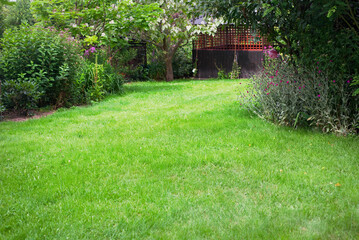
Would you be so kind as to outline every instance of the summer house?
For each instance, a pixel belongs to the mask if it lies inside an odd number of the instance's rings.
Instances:
[[[216,78],[219,70],[223,70],[227,73],[231,72],[234,61],[236,61],[241,68],[241,77],[247,77],[261,69],[264,47],[269,44],[256,32],[243,26],[225,25],[219,27],[217,33],[213,36],[201,34],[193,41],[193,62],[197,69],[197,78]],[[194,20],[194,24],[201,24],[201,18]]]

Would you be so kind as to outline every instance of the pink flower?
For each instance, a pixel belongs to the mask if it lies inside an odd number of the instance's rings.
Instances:
[[[347,83],[350,83],[350,80],[348,80]]]
[[[276,70],[276,77],[278,74],[278,70]]]
[[[277,51],[275,49],[271,49],[267,51],[268,55],[271,59],[278,58],[278,56],[279,56]]]
[[[266,91],[267,91],[267,89],[263,90]]]
[[[266,94],[269,95],[269,92]]]
[[[319,94],[317,96],[319,99],[321,95]]]
[[[289,84],[289,81],[287,81],[287,84]]]
[[[280,80],[280,83],[282,83],[282,80]]]
[[[279,84],[276,84],[277,87]]]
[[[301,89],[301,87],[298,88]]]
[[[337,81],[333,80],[333,84],[334,83]]]
[[[319,70],[318,73],[321,73],[321,70]]]
[[[333,62],[333,60],[330,60],[330,62]]]

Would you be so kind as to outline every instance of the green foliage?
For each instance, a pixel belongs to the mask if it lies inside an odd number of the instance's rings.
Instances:
[[[227,72],[226,74],[225,70],[221,69],[218,69],[218,73],[216,74],[218,74],[217,79],[228,79],[229,78]]]
[[[36,108],[39,100],[43,92],[40,91],[37,83],[33,81],[26,79],[20,78],[16,80],[8,80],[2,84],[3,95],[2,100],[3,98],[4,103],[7,107],[7,109],[13,109],[18,111],[22,111],[26,116],[29,109],[30,110]]]
[[[4,37],[1,43],[0,74],[2,77],[2,84],[6,85],[8,81],[13,81],[15,78],[18,82],[12,82],[14,92],[19,91],[23,85],[20,82],[28,82],[34,85],[33,89],[42,93],[40,98],[33,98],[38,101],[36,106],[57,105],[61,105],[69,100],[70,88],[76,74],[77,69],[81,61],[80,50],[80,46],[77,41],[65,32],[59,32],[52,28],[32,27],[23,24],[19,29],[10,29],[5,32]],[[30,85],[24,85],[27,90]],[[33,103],[28,106],[34,106]]]
[[[191,77],[193,76],[193,71],[192,73],[193,68],[192,57],[192,46],[193,45],[189,44],[187,45],[182,47],[177,50],[174,56],[173,61],[173,69],[174,77],[175,79],[179,79]]]
[[[357,76],[354,76],[352,84],[352,86],[358,86],[359,84],[359,75],[355,75]],[[354,91],[354,96],[355,96],[359,95],[359,87],[358,89],[356,89],[355,93]]]
[[[4,13],[2,9],[4,8],[0,5],[0,37],[1,39],[3,35],[3,31],[4,32],[6,28],[5,21],[4,22],[5,17]]]
[[[123,76],[115,71],[113,67],[106,62],[98,63],[98,54],[94,53],[95,61],[87,60],[82,63],[79,70],[75,81],[73,89],[77,91],[76,93],[72,94],[76,102],[82,102],[99,101],[103,99],[107,94],[113,93],[117,93],[121,91],[124,80]]]
[[[240,78],[241,68],[238,64],[238,61],[235,59],[232,66],[232,70],[228,75],[230,79],[238,79]]]
[[[267,58],[264,67],[263,71],[253,77],[246,91],[240,93],[241,100],[241,104],[251,111],[261,117],[282,125],[286,125],[295,127],[299,125],[306,126],[310,125],[318,128],[324,132],[333,132],[342,135],[346,135],[352,133],[356,133],[356,124],[359,119],[358,106],[358,98],[351,96],[353,91],[350,85],[350,80],[345,81],[341,78],[345,77],[339,74],[335,75],[329,74],[326,71],[318,70],[320,66],[318,63],[310,68],[300,67],[295,67],[282,60]]]
[[[0,7],[5,6],[3,5],[11,6],[15,4],[15,2],[7,0],[0,0]]]
[[[148,75],[150,79],[157,80],[164,80],[166,75],[166,69],[165,65],[163,61],[155,60],[156,61],[151,61],[148,65]]]
[[[42,22],[48,26],[54,26],[59,29],[69,29],[73,36],[79,35],[83,37],[87,36],[87,41],[95,35],[101,45],[105,45],[112,48],[125,46],[128,41],[124,38],[132,28],[143,29],[148,28],[151,21],[155,21],[161,9],[158,8],[157,4],[149,4],[144,6],[128,0],[121,1],[111,0],[96,1],[88,0],[81,1],[80,5],[77,0],[58,0],[54,1],[48,0],[34,0],[32,3],[32,10],[36,19]]]
[[[18,26],[22,24],[22,23],[26,23],[30,25],[34,25],[34,19],[30,10],[30,6],[31,2],[30,0],[18,0],[15,2],[17,3],[12,6],[8,6],[6,10],[6,14],[5,23],[8,27]]]

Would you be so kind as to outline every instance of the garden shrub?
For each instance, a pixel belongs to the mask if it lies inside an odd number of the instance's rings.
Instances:
[[[7,30],[1,43],[0,71],[2,90],[2,96],[3,104],[8,110],[12,109],[26,113],[29,109],[51,105],[57,107],[86,103],[90,101],[99,101],[107,94],[117,92],[121,90],[123,82],[123,76],[117,73],[113,67],[100,55],[94,47],[85,51],[86,60],[81,52],[81,44],[66,32],[62,31],[58,31],[53,28],[31,27],[27,25],[23,25],[18,29]],[[103,63],[99,64],[97,61],[99,57]]]
[[[333,74],[321,69],[320,62],[315,62],[311,68],[289,65],[285,59],[281,59],[271,48],[266,54],[263,70],[259,73],[251,78],[249,88],[244,92],[240,93],[240,100],[241,104],[261,117],[268,119],[282,125],[295,126],[301,125],[303,126],[310,125],[318,128],[325,132],[333,132],[344,135],[356,132],[356,125],[359,119],[358,106],[358,98],[353,96],[354,89],[350,86],[352,79],[346,77],[340,74]]]
[[[4,37],[1,42],[0,71],[1,78],[2,83],[5,87],[3,91],[3,100],[7,108],[23,107],[27,108],[32,107],[40,107],[48,105],[60,105],[66,102],[70,99],[71,86],[81,61],[80,50],[80,46],[78,42],[64,31],[58,32],[53,28],[31,27],[27,25],[21,25],[19,29],[9,29],[4,33]],[[14,99],[13,94],[24,92],[20,89],[28,89],[33,86],[27,94],[34,94],[33,99],[33,103],[29,105],[15,104],[10,98]],[[12,94],[9,95],[5,92],[11,88]],[[22,100],[24,96],[18,98]]]
[[[23,112],[27,116],[28,110],[33,109],[37,107],[38,100],[39,100],[43,93],[40,91],[36,82],[30,80],[28,81],[24,81],[20,78],[16,80],[9,80],[5,82],[2,87],[3,93],[4,103],[8,108]],[[5,109],[3,106],[3,112]]]
[[[147,67],[148,69],[148,75],[150,79],[157,80],[164,80],[166,75],[166,70],[165,66],[164,61],[160,61],[156,60],[150,62]]]
[[[186,47],[179,48],[174,55],[173,60],[173,70],[174,78],[178,79],[192,77],[193,75],[192,69],[193,71],[192,54],[191,50],[188,46],[184,46]]]

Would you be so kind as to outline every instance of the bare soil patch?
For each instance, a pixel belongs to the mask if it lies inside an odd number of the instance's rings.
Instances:
[[[52,114],[56,111],[55,110],[51,110],[49,111],[31,111],[31,113],[27,115],[25,115],[22,113],[14,111],[9,112],[5,112],[3,115],[3,121],[8,121],[21,122],[26,121],[30,119],[38,119]]]

